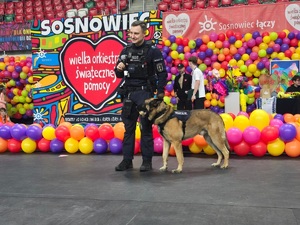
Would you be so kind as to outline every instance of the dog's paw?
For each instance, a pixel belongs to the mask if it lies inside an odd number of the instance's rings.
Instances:
[[[172,173],[178,174],[183,172],[182,171],[182,170],[175,169],[171,171],[173,172]]]
[[[165,172],[169,169],[166,167],[162,167],[158,170],[161,172]]]
[[[224,165],[224,164],[219,168],[223,169],[227,169],[228,167],[228,165]]]
[[[219,167],[221,165],[217,163],[214,163],[210,165],[213,167]]]

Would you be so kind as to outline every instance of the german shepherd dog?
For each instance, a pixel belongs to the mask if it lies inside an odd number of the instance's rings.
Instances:
[[[167,171],[167,164],[170,146],[172,144],[175,150],[178,163],[177,169],[171,171],[174,173],[181,173],[183,168],[184,158],[182,148],[182,140],[191,138],[198,134],[202,135],[207,142],[216,152],[218,156],[217,162],[212,164],[213,167],[219,167],[224,169],[228,167],[229,153],[230,148],[226,136],[224,123],[221,117],[216,113],[207,109],[202,109],[187,111],[174,111],[172,106],[166,104],[163,100],[154,98],[145,99],[145,103],[137,108],[141,116],[147,116],[149,120],[158,126],[164,141],[163,144],[163,165],[160,169],[160,171]],[[175,112],[180,112],[188,114],[188,118],[184,119],[174,116]],[[220,165],[223,157],[224,157],[224,161],[222,165]]]

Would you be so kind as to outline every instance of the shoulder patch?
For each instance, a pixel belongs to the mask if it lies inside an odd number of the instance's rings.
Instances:
[[[156,64],[157,70],[158,72],[162,72],[164,70],[163,63],[158,63]]]

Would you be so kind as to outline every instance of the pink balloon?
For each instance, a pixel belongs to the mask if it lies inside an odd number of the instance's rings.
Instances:
[[[272,126],[276,126],[275,127],[279,128],[283,125],[283,121],[282,121],[279,119],[273,119],[270,121],[270,125]]]
[[[240,143],[243,139],[243,134],[241,130],[237,128],[233,127],[231,128],[229,128],[226,133],[227,137],[227,139],[230,145],[236,145]]]
[[[261,134],[259,129],[253,126],[250,126],[246,128],[243,133],[243,137],[244,141],[250,145],[252,145],[257,143],[261,140],[260,139]]]

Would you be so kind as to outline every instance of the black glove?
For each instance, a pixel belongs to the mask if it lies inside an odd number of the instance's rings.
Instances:
[[[164,97],[164,93],[159,93],[157,96],[157,98],[162,100]]]

